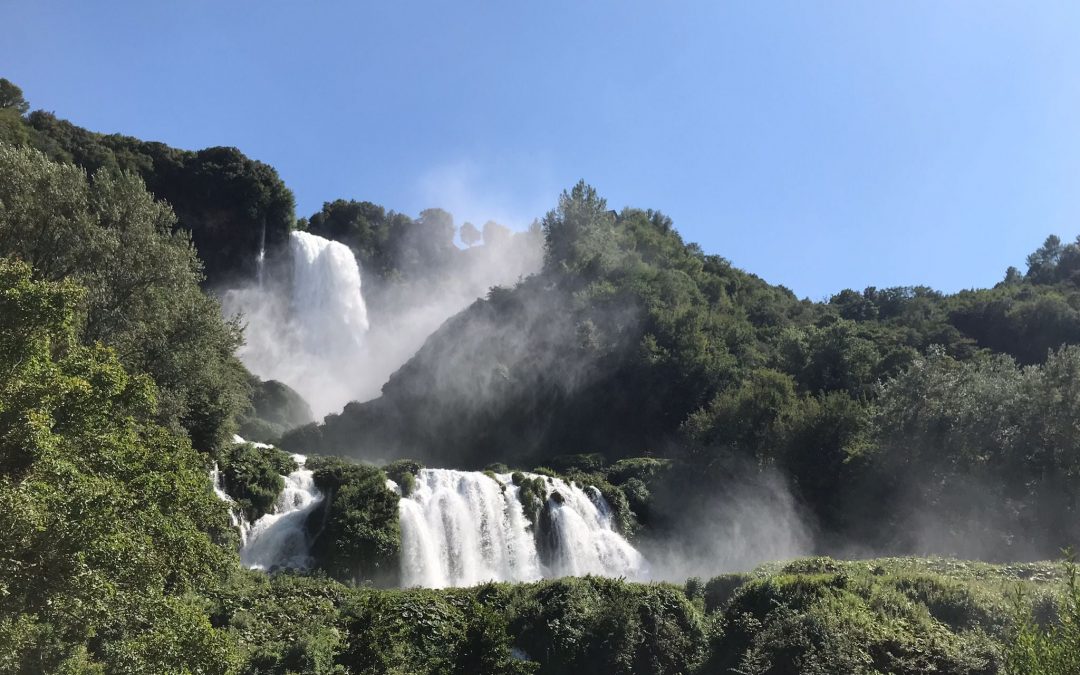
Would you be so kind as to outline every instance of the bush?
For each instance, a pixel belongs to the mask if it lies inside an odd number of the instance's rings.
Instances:
[[[1071,558],[1064,563],[1066,583],[1063,591],[1055,604],[1056,620],[1039,623],[1033,606],[1025,601],[1023,591],[1018,588],[1014,601],[1014,630],[1007,644],[1005,652],[1005,672],[1011,675],[1025,675],[1036,673],[1043,675],[1070,675],[1080,672],[1080,580],[1075,562]]]
[[[713,613],[724,609],[738,588],[749,581],[750,577],[744,574],[727,574],[711,578],[705,585],[703,591],[704,605],[706,613]]]
[[[413,492],[417,473],[423,468],[421,464],[412,460],[403,459],[388,464],[384,469],[386,475],[400,487],[402,496],[407,497]]]
[[[250,443],[236,443],[222,453],[219,466],[226,491],[238,504],[249,521],[253,522],[270,511],[284,487],[284,477],[299,467],[290,455],[274,447],[259,447]]]
[[[316,566],[338,579],[355,583],[370,582],[380,585],[394,585],[398,579],[398,556],[401,544],[401,535],[398,518],[398,495],[386,487],[386,473],[377,467],[349,463],[339,458],[319,457],[308,460],[316,487],[325,494],[324,506],[310,514],[306,527],[313,541],[311,550]]]
[[[853,564],[838,563],[836,571],[782,574],[755,579],[738,587],[725,607],[721,624],[723,634],[716,646],[710,666],[717,672],[784,673],[882,672],[903,673],[943,672],[972,674],[995,672],[998,666],[998,649],[978,620],[994,606],[969,605],[975,616],[953,616],[956,629],[937,620],[927,606],[903,592],[912,588],[910,574],[868,574],[866,568]],[[822,567],[825,561],[814,561],[813,566]]]

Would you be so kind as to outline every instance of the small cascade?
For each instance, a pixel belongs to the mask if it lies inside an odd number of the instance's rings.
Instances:
[[[266,231],[265,219],[263,219],[260,231],[260,238],[259,251],[256,260],[256,277],[258,286],[261,290],[264,284],[265,260],[265,253]]]
[[[251,525],[247,520],[239,506],[231,496],[227,494],[224,488],[223,474],[219,469],[217,462],[215,462],[211,471],[210,476],[214,492],[219,499],[229,505],[229,510],[230,522],[232,526],[238,529],[241,539],[241,546],[246,545],[251,529]]]
[[[398,502],[402,535],[402,581],[405,586],[445,587],[474,585],[488,580],[527,581],[542,577],[535,541],[528,529],[529,524],[517,496],[517,489],[506,476],[495,479],[482,473],[437,469],[422,469],[418,474],[411,494]]]
[[[562,480],[544,477],[547,501],[539,535],[525,515],[510,475],[423,468],[417,475],[413,491],[398,502],[402,535],[401,572],[403,585],[432,587],[469,586],[488,581],[516,582],[573,575],[591,574],[616,577],[641,578],[646,574],[646,562],[639,552],[614,529],[609,505],[595,488],[583,489]]]
[[[240,552],[241,562],[250,569],[270,570],[278,567],[303,569],[310,566],[308,537],[305,526],[308,516],[322,502],[323,496],[314,486],[313,472],[305,468],[306,456],[297,454],[292,456],[299,468],[285,477],[285,486],[278,498],[271,513],[264,515],[253,524]]]
[[[610,507],[597,488],[590,486],[583,489],[568,484],[560,479],[546,478],[548,486],[548,518],[545,522],[548,527],[547,537],[549,557],[548,568],[552,577],[594,575],[615,577],[638,578],[644,574],[646,565],[643,556],[614,529]],[[556,491],[561,500],[551,498]]]

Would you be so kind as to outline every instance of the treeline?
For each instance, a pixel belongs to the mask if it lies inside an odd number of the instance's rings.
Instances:
[[[468,222],[456,226],[451,214],[440,208],[425,209],[417,219],[365,201],[333,200],[308,218],[296,219],[294,198],[273,167],[249,158],[234,147],[213,147],[193,152],[118,134],[104,134],[88,131],[41,109],[32,111],[16,84],[0,78],[0,143],[38,149],[53,161],[76,165],[92,175],[101,170],[114,174],[127,171],[140,177],[154,197],[169,203],[176,215],[174,229],[188,231],[202,261],[207,285],[214,289],[254,279],[260,252],[271,258],[285,249],[291,229],[300,229],[350,245],[361,263],[366,282],[374,282],[371,288],[376,311],[380,311],[380,292],[404,283],[435,284],[447,282],[475,264],[496,265],[505,259],[518,260],[539,251],[538,229],[522,236],[491,220],[479,228]],[[456,237],[467,247],[463,250],[454,244]]]

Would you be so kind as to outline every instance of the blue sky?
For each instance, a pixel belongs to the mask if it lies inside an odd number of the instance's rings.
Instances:
[[[333,198],[367,199],[414,215],[427,206],[444,206],[462,220],[498,219],[521,227],[554,205],[558,192],[584,177],[615,206],[651,207],[669,214],[685,238],[803,296],[821,299],[842,288],[925,283],[947,291],[993,284],[1053,232],[1071,240],[1080,230],[1080,4],[1014,2],[654,2],[581,0],[574,2],[418,2],[300,1],[68,2],[0,0],[0,74],[20,84],[31,103],[96,131],[125,133],[186,148],[231,144],[276,167],[298,198],[298,215],[308,215]]]

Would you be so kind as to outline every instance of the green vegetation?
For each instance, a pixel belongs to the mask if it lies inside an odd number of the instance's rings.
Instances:
[[[379,468],[330,457],[315,457],[308,461],[307,468],[313,470],[315,485],[325,496],[325,506],[311,514],[307,527],[314,541],[311,553],[318,568],[326,571],[336,578],[358,583],[368,582],[387,586],[397,583],[398,565],[401,537],[398,521],[398,495],[386,486],[387,474]]]
[[[335,201],[296,225],[291,196],[273,169],[226,147],[186,152],[123,136],[95,134],[29,107],[17,86],[0,78],[0,671],[16,673],[825,673],[1076,673],[1080,667],[1080,586],[1073,564],[992,564],[904,558],[844,562],[815,557],[673,586],[590,578],[448,590],[380,590],[397,583],[401,542],[397,495],[386,486],[387,476],[411,494],[422,462],[499,472],[533,465],[539,477],[511,474],[528,519],[542,530],[548,476],[593,486],[607,499],[621,533],[661,542],[680,528],[708,524],[709,505],[733,490],[759,490],[774,476],[826,541],[853,542],[878,552],[944,551],[995,560],[1049,559],[1080,540],[1080,245],[1051,237],[996,287],[945,295],[923,287],[842,291],[825,303],[805,301],[681,240],[670,219],[652,210],[612,210],[588,184],[577,184],[530,232],[513,234],[495,223],[461,228],[458,250],[451,214],[432,208],[412,219],[367,202]],[[521,252],[545,238],[543,270],[511,288],[497,288],[443,325],[383,388],[383,396],[313,423],[308,405],[286,385],[253,379],[233,356],[243,336],[204,288],[251,274],[257,252],[281,247],[293,225],[348,243],[380,285],[373,304],[391,303],[394,288],[436,286],[460,266]],[[258,574],[241,570],[226,505],[215,497],[206,475],[217,458],[228,490],[251,520],[270,509],[295,463],[283,450],[229,442],[234,431],[306,454],[325,503],[308,517],[314,572]],[[408,457],[378,469],[335,456]]]
[[[739,484],[745,474],[766,471],[779,476],[828,537],[888,551],[926,550],[970,556],[1049,557],[1080,539],[1073,489],[1080,441],[1075,431],[1074,351],[1061,346],[1080,342],[1080,292],[1072,269],[1080,244],[1063,246],[1055,237],[1031,257],[1027,276],[1012,270],[998,287],[946,296],[922,287],[840,292],[827,303],[806,302],[682,241],[669,219],[656,211],[610,211],[595,190],[581,182],[542,221],[547,250],[543,272],[509,289],[497,289],[442,326],[385,385],[381,399],[349,406],[320,425],[285,434],[283,446],[337,454],[389,453],[468,468],[481,468],[496,460],[513,466],[545,466],[598,486],[620,510],[623,500],[604,483],[619,488],[638,521],[663,532],[676,519],[700,519],[719,486]],[[647,478],[608,480],[601,468],[632,457],[656,457],[666,468]],[[979,372],[988,383],[956,389],[948,382]],[[943,536],[927,537],[927,517],[934,520]],[[993,510],[981,509],[980,495],[992,495]],[[633,521],[620,514],[623,530]]]
[[[420,463],[406,459],[402,459],[387,465],[384,469],[386,476],[397,484],[401,490],[402,496],[408,496],[414,491],[416,476],[422,467]]]
[[[240,275],[252,277],[258,252],[263,248],[272,251],[285,243],[294,222],[294,198],[271,166],[246,158],[237,148],[219,147],[192,152],[117,134],[98,134],[81,128],[42,110],[27,113],[29,106],[18,91],[18,101],[0,107],[0,142],[37,149],[56,162],[78,166],[89,174],[117,175],[126,172],[140,177],[151,194],[170,204],[177,217],[170,225],[188,232],[204,263],[208,282],[218,284]]]
[[[1065,675],[1080,672],[1080,579],[1075,561],[1070,558],[1065,564],[1065,588],[1058,597],[1042,597],[1042,616],[1036,616],[1035,608],[1028,603],[1022,588],[1018,588],[1015,598],[1016,608],[1013,625],[1013,632],[1007,644],[1005,655],[1005,672],[1011,675],[1026,675],[1032,673],[1043,675]]]
[[[239,325],[222,320],[218,302],[200,291],[201,265],[185,233],[174,231],[175,219],[168,205],[155,200],[136,176],[99,171],[90,178],[78,167],[54,163],[37,151],[0,145],[0,256],[16,257],[31,265],[34,278],[51,281],[72,280],[86,287],[75,330],[81,344],[103,343],[111,347],[128,371],[150,374],[158,388],[158,420],[166,426],[187,431],[197,449],[210,452],[231,437],[235,417],[246,404],[249,394],[245,371],[233,354],[240,343]]]
[[[297,470],[297,464],[288,454],[276,448],[258,447],[250,443],[236,443],[222,453],[218,469],[222,472],[225,490],[237,503],[249,522],[253,522],[271,510],[284,485],[283,476]]]
[[[884,559],[850,562],[818,558],[762,567],[747,574],[718,577],[699,585],[641,584],[591,577],[515,585],[490,583],[470,589],[381,591],[347,586],[325,579],[287,575],[240,575],[214,596],[212,620],[235,640],[244,663],[240,672],[288,673],[538,673],[556,675],[585,672],[624,673],[748,673],[794,675],[804,673],[1051,673],[1067,671],[1009,669],[1022,643],[1011,641],[1019,624],[1033,633],[1043,629],[1037,623],[1016,624],[1012,598],[1018,586],[1031,596],[1053,598],[1070,588],[1062,568],[1045,564],[999,566],[937,559]],[[1058,630],[1060,618],[1050,615],[1045,630]]]
[[[34,280],[26,264],[0,259],[0,417],[0,532],[0,670],[13,673],[70,672],[148,673],[173,671],[178,665],[208,673],[226,672],[237,662],[233,642],[211,626],[202,594],[217,586],[236,559],[214,541],[231,541],[227,513],[210,489],[204,464],[186,439],[155,423],[156,390],[149,378],[129,375],[110,349],[80,346],[75,335],[87,294],[70,283]]]
[[[299,394],[283,383],[273,380],[263,382],[253,375],[250,379],[252,393],[251,410],[239,419],[239,434],[247,440],[269,443],[275,442],[284,432],[309,423],[313,420],[311,409]]]

